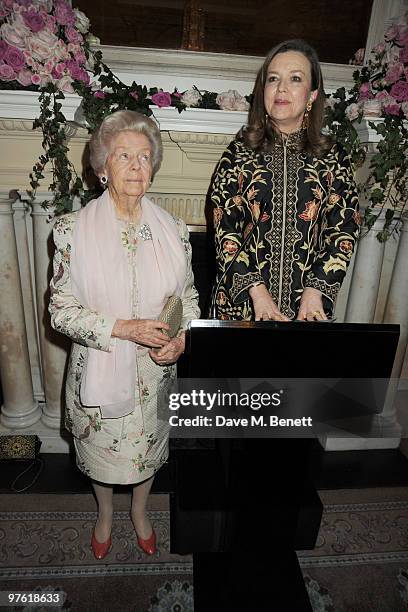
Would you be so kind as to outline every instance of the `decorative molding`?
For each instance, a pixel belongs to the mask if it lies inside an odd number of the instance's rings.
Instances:
[[[163,132],[162,135],[165,148],[174,143],[186,157],[192,162],[216,163],[222,153],[228,145],[234,135],[177,132]]]
[[[212,145],[210,146],[227,147],[231,140],[230,135],[225,134],[203,133],[196,133],[192,132],[188,133],[184,132],[177,132],[169,132],[168,137],[165,132],[162,136],[163,138],[163,142],[174,142],[185,145],[190,144],[203,146]]]
[[[13,132],[13,137],[15,132],[22,132],[25,136],[30,135],[35,135],[40,133],[40,130],[38,129],[34,131],[32,125],[32,121],[23,120],[19,119],[14,119],[0,119],[0,132]]]
[[[187,194],[183,193],[175,194],[168,194],[156,192],[149,192],[148,197],[156,204],[160,206],[175,217],[179,217],[183,219],[187,225],[206,226],[205,213],[204,214],[206,196],[204,195]]]

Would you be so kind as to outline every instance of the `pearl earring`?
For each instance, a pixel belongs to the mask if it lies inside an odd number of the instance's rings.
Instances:
[[[100,178],[100,182],[104,187],[106,186],[108,182],[108,178],[104,175],[103,174]]]

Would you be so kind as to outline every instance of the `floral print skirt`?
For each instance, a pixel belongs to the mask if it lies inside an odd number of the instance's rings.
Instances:
[[[136,403],[135,410],[124,417],[106,419],[101,417],[99,408],[85,409],[86,412],[94,412],[88,416],[91,427],[86,429],[92,433],[85,438],[74,434],[74,443],[78,468],[85,474],[94,480],[108,484],[137,484],[153,476],[168,458],[169,421],[166,409],[158,412],[158,397],[162,390],[161,380],[163,369],[154,364],[147,354],[138,361],[144,374],[144,381],[139,380],[139,387],[142,401]]]

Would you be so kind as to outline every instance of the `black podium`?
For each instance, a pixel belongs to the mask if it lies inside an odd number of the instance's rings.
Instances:
[[[195,612],[205,612],[249,610],[311,610],[295,551],[314,548],[322,513],[322,506],[318,495],[307,476],[311,438],[279,438],[215,439],[207,438],[175,443],[173,449],[175,480],[174,492],[171,496],[171,551],[177,553],[194,553],[194,572]],[[247,379],[290,377],[295,378],[386,379],[390,376],[399,337],[399,325],[382,325],[287,322],[240,322],[193,320],[187,336],[185,361],[180,364],[179,376],[188,379],[240,378]]]

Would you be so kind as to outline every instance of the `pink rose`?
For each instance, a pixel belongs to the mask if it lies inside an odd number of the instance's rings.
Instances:
[[[360,88],[359,93],[359,100],[363,100],[372,98],[373,96],[371,89],[370,83],[363,83]]]
[[[72,59],[65,62],[66,67],[68,70],[70,74],[73,79],[78,79],[80,74],[81,69],[79,65],[75,60]]]
[[[74,27],[70,26],[66,26],[65,29],[65,34],[68,41],[68,42],[78,44],[82,42],[83,41],[83,37],[82,36]]]
[[[100,99],[105,99],[106,95],[104,91],[98,90],[99,91],[95,91],[93,94],[94,97]]]
[[[5,56],[7,50],[9,46],[4,40],[0,40],[0,60],[3,60]]]
[[[398,44],[402,46],[404,46],[408,44],[408,27],[406,24],[404,27],[400,27],[400,30],[398,38]]]
[[[23,54],[21,50],[15,47],[9,46],[7,50],[4,58],[7,63],[18,73],[25,65],[25,59]]]
[[[75,25],[76,20],[76,16],[72,8],[63,0],[59,0],[56,2],[55,13],[55,17],[57,22],[61,25],[71,25],[71,26]]]
[[[400,62],[405,63],[403,64],[408,63],[408,44],[407,44],[400,50],[399,54],[399,58]]]
[[[24,69],[19,72],[17,76],[17,80],[23,87],[27,87],[31,85],[32,84],[32,80],[31,79],[32,75],[31,71],[27,69]]]
[[[159,107],[164,107],[171,106],[171,95],[169,92],[159,91],[159,92],[155,94],[152,96],[152,100],[155,105]]]
[[[30,30],[26,30],[17,26],[12,26],[7,23],[3,23],[0,28],[0,34],[6,43],[19,48],[24,49],[26,45],[26,34]]]
[[[66,66],[64,62],[58,62],[54,67],[52,71],[52,74],[53,78],[57,79],[57,80],[61,78],[62,76],[66,71]]]
[[[38,32],[45,27],[45,22],[43,16],[34,9],[34,7],[30,7],[28,11],[23,14],[23,18],[26,25],[34,32]]]
[[[408,101],[408,83],[404,81],[399,81],[393,85],[390,92],[391,96],[393,96],[397,102],[404,102]]]
[[[375,99],[380,101],[382,106],[383,111],[385,107],[390,106],[396,104],[396,102],[394,98],[387,92],[386,91],[382,91],[376,95]]]
[[[87,85],[89,85],[90,81],[90,78],[86,70],[82,68],[81,67],[78,78],[77,79],[83,82]]]
[[[393,105],[384,106],[384,111],[385,113],[390,115],[399,116],[400,112],[400,108],[401,108],[399,104],[391,104]]]
[[[28,66],[32,66],[34,62],[34,60],[31,54],[28,50],[24,50],[23,53],[25,60],[25,61]]]
[[[80,67],[78,63],[74,60],[68,60],[65,64],[73,80],[80,80],[86,84],[90,84],[90,79],[87,71]]]
[[[390,84],[394,83],[399,80],[400,76],[404,73],[404,68],[403,64],[400,63],[390,64],[389,66],[385,76],[385,81]]]
[[[0,6],[0,19],[4,19],[9,14],[10,10],[3,6]]]
[[[4,80],[5,81],[10,81],[14,80],[17,76],[15,72],[11,66],[7,64],[0,64],[0,79]]]
[[[40,85],[41,83],[41,78],[39,74],[33,74],[31,78],[31,80],[32,84],[36,85]]]
[[[356,52],[351,60],[349,60],[349,64],[356,65],[360,65],[363,63],[365,52],[365,48],[361,48],[356,51]]]
[[[76,60],[80,65],[84,65],[86,62],[86,58],[85,54],[81,52],[81,53],[76,54]]]
[[[45,24],[45,28],[52,33],[55,33],[57,28],[56,18],[52,15],[47,15],[49,14],[45,15],[44,16]]]
[[[397,24],[393,24],[387,31],[385,34],[385,39],[388,41],[392,41],[396,39],[399,36],[400,30],[399,26]]]
[[[379,55],[385,52],[385,44],[383,43],[378,43],[373,49],[373,51],[374,53]]]

